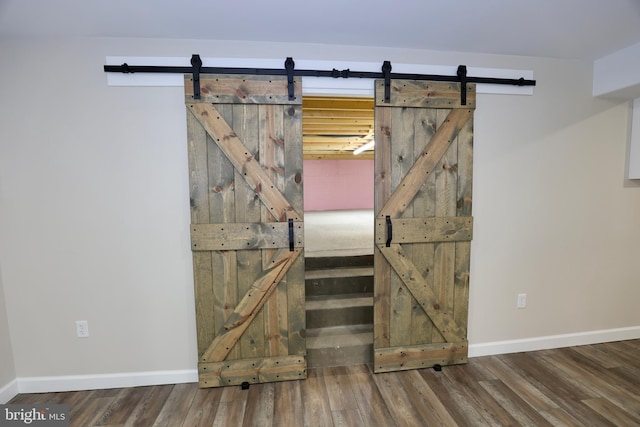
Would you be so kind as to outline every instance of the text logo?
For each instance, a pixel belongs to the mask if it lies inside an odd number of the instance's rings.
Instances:
[[[60,404],[42,405],[16,404],[7,404],[5,405],[0,405],[0,427],[26,426],[45,427],[69,427],[69,406]]]

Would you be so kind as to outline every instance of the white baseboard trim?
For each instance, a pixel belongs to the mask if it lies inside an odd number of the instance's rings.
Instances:
[[[159,371],[127,373],[82,375],[35,377],[27,377],[17,378],[17,388],[20,393],[34,393],[57,392],[102,389],[118,388],[181,383],[198,382],[197,369],[191,370]]]
[[[10,382],[4,386],[0,388],[0,404],[5,404],[18,394],[19,392],[17,379],[15,379]]]
[[[543,350],[555,348],[593,344],[625,340],[636,339],[640,339],[640,326],[632,327],[567,334],[531,338],[514,340],[494,342],[474,344],[469,344],[469,357],[476,357],[501,354]]]
[[[19,377],[0,389],[0,403],[5,403],[11,399],[19,393],[37,393],[103,389],[198,382],[197,369],[190,370],[158,371],[127,373],[36,377]],[[640,339],[640,326],[632,327],[567,334],[487,343],[469,344],[469,357],[474,357],[532,351],[633,339]]]

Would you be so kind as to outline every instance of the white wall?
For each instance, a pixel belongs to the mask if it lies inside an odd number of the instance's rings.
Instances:
[[[638,260],[640,188],[624,184],[629,112],[629,103],[593,98],[591,64],[574,61],[373,48],[192,41],[101,39],[68,40],[4,39],[0,41],[0,183],[0,254],[17,377],[30,385],[29,378],[140,372],[192,372],[196,365],[196,351],[189,225],[186,131],[181,88],[107,87],[103,68],[105,55],[159,56],[250,57],[370,61],[533,69],[538,83],[534,96],[479,95],[475,126],[474,208],[475,228],[472,255],[469,340],[475,346],[524,339],[623,328],[639,335],[640,265]],[[76,339],[74,321],[88,319],[91,335],[88,339]],[[528,293],[528,308],[516,310],[516,293]]]
[[[640,267],[638,263],[640,232],[637,221],[640,210],[640,189],[624,181],[630,107],[628,102],[615,103],[591,98],[591,77],[583,64],[557,61],[539,61],[535,69],[538,86],[533,97],[483,97],[479,99],[476,120],[474,202],[475,229],[472,250],[470,336],[472,344],[620,328],[635,327],[634,336],[639,334],[640,316],[637,303],[640,293]],[[523,310],[516,309],[516,293],[528,293],[528,307]]]
[[[2,272],[0,268],[0,404],[5,403],[11,398],[14,393],[16,376],[13,353],[13,349],[11,341],[7,316],[5,296],[2,281]],[[0,187],[2,183],[0,180]]]
[[[192,369],[196,363],[195,328],[188,229],[189,221],[185,113],[180,89],[154,88],[141,89],[109,88],[102,68],[105,53],[120,49],[122,42],[107,50],[92,42],[3,41],[0,104],[1,129],[0,168],[3,182],[0,253],[18,377],[75,375]],[[75,320],[89,320],[90,338],[75,338]]]

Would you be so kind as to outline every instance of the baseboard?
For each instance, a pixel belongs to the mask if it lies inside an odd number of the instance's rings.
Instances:
[[[128,373],[85,375],[56,376],[42,377],[24,377],[16,379],[19,393],[33,393],[56,392],[102,389],[118,388],[183,383],[198,382],[197,369],[191,370],[159,371]]]
[[[625,340],[640,338],[640,326],[632,327],[567,334],[504,341],[474,344],[469,344],[469,357],[476,357],[492,355],[523,352],[592,344]]]
[[[19,392],[17,379],[15,379],[10,382],[1,388],[0,389],[0,404],[5,404],[18,394]]]
[[[198,377],[196,368],[191,370],[159,371],[109,374],[33,377],[22,377],[12,381],[0,389],[0,403],[6,403],[19,393],[35,393],[103,389],[197,382]],[[640,326],[633,327],[594,331],[532,338],[475,344],[469,344],[469,357],[475,357],[531,351],[625,340],[634,339],[640,339]]]

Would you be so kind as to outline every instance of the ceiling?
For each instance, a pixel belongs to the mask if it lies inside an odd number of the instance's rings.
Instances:
[[[372,47],[402,48],[575,59],[591,61],[640,42],[640,0],[394,0],[331,0],[300,2],[288,0],[116,0],[98,1],[76,0],[0,0],[0,39],[12,37],[116,37],[285,42]],[[354,157],[353,150],[370,140],[373,127],[373,101],[369,99],[304,97],[303,102],[303,130],[304,154],[307,159],[332,158],[372,159],[372,150]]]
[[[331,0],[300,2],[288,0],[116,0],[98,1],[76,0],[0,0],[0,37],[19,36],[82,36],[267,41],[424,49],[593,60],[626,47],[640,42],[640,0],[394,0]]]

